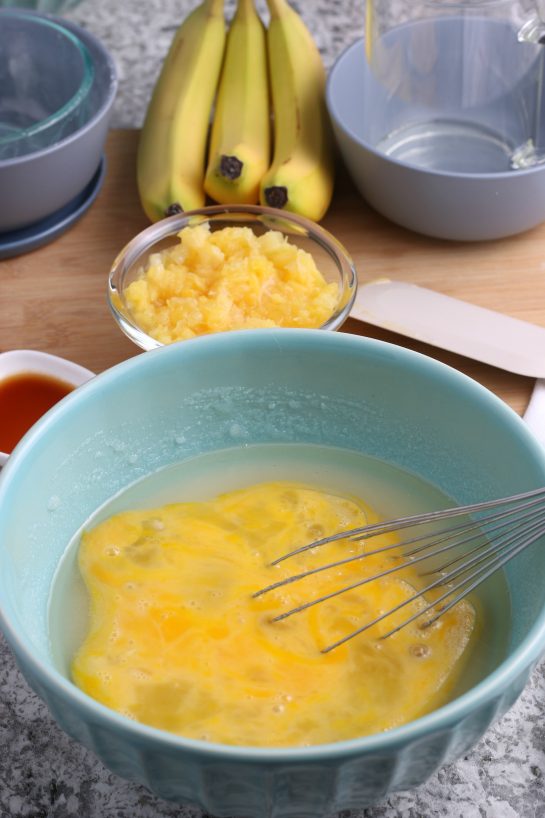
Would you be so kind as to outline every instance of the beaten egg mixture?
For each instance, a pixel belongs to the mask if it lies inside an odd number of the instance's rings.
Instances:
[[[371,583],[277,623],[271,623],[272,616],[393,564],[391,551],[298,581],[256,599],[253,592],[283,577],[372,547],[361,542],[340,541],[270,567],[272,559],[321,536],[376,521],[376,515],[360,501],[297,484],[279,482],[260,484],[221,495],[212,501],[172,504],[159,508],[124,512],[110,518],[84,534],[79,553],[79,566],[90,595],[90,629],[72,664],[73,679],[88,694],[132,719],[188,737],[230,744],[264,746],[302,746],[346,739],[385,730],[414,719],[445,701],[457,679],[473,629],[475,612],[470,602],[461,603],[426,630],[413,624],[383,641],[376,639],[397,621],[380,623],[329,653],[320,650],[411,595],[418,584],[415,568]],[[394,542],[389,534],[372,540],[373,548]],[[414,602],[401,615],[416,611]]]
[[[124,290],[124,299],[136,323],[152,337],[164,344],[205,334],[229,330],[274,327],[318,328],[334,313],[338,298],[338,284],[326,282],[309,253],[293,245],[280,232],[271,230],[258,237],[249,227],[227,227],[213,232],[204,224],[185,228],[179,234],[179,244],[150,256],[148,264],[142,275]]]

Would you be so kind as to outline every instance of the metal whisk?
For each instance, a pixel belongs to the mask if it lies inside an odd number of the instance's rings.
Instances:
[[[400,518],[340,532],[302,546],[274,560],[270,565],[276,565],[296,555],[321,547],[338,540],[365,541],[377,535],[409,529],[415,526],[432,526],[432,528],[395,544],[368,551],[309,569],[276,582],[256,592],[253,596],[257,597],[306,577],[384,552],[401,549],[405,560],[387,569],[307,602],[273,617],[272,622],[283,620],[308,608],[420,562],[425,571],[420,575],[436,577],[402,602],[322,650],[326,653],[360,634],[431,591],[447,586],[434,600],[381,636],[383,640],[434,609],[432,615],[422,623],[421,628],[429,626],[513,558],[545,534],[545,487],[535,490],[499,499]],[[476,516],[454,526],[435,525],[470,513]],[[429,561],[439,557],[439,563],[430,568]]]

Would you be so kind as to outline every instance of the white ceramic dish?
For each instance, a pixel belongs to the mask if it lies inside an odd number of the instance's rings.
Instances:
[[[13,350],[0,353],[0,382],[7,378],[24,373],[32,373],[50,376],[77,387],[94,377],[95,373],[69,360],[41,351],[23,349],[25,350]],[[0,451],[0,467],[4,465],[9,457],[7,453]]]

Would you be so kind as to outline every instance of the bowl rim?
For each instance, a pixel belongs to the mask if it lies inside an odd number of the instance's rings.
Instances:
[[[223,215],[227,219],[236,215],[253,216],[258,220],[260,216],[277,221],[281,230],[281,223],[294,227],[301,233],[320,245],[336,263],[340,279],[340,292],[335,312],[318,328],[322,330],[337,330],[348,317],[356,297],[358,285],[358,276],[354,261],[346,248],[335,236],[319,224],[305,217],[280,209],[259,205],[231,204],[216,204],[170,216],[148,226],[138,233],[121,249],[112,263],[107,282],[107,298],[111,312],[119,327],[135,344],[147,351],[164,345],[145,332],[133,319],[131,312],[126,305],[120,285],[124,273],[142,251],[168,236],[175,236],[184,226],[190,226],[192,219],[197,224],[205,223],[210,219],[220,221]]]
[[[545,163],[539,163],[529,167],[506,171],[466,173],[459,171],[450,171],[432,170],[386,155],[367,142],[342,119],[338,109],[337,98],[333,91],[336,74],[344,62],[348,62],[352,57],[352,52],[361,50],[364,64],[368,65],[365,56],[365,38],[359,37],[342,51],[334,62],[327,76],[325,94],[327,107],[332,121],[344,134],[357,143],[359,147],[380,159],[404,169],[423,176],[435,177],[439,179],[446,179],[472,181],[479,180],[497,181],[503,179],[511,180],[533,174],[545,169]],[[355,90],[362,87],[358,82],[354,82],[350,87]]]
[[[50,29],[56,32],[74,45],[81,57],[83,64],[83,78],[75,93],[58,109],[43,119],[28,127],[19,129],[11,135],[0,139],[0,145],[6,145],[34,137],[71,114],[85,101],[93,85],[95,69],[89,50],[84,42],[72,31],[58,21],[32,13],[28,14],[21,14],[19,9],[10,7],[0,10],[3,17],[10,18],[14,20],[30,20],[32,25],[36,25],[40,28]],[[16,156],[27,156],[36,152],[35,148]]]
[[[96,78],[96,64],[93,52],[96,51],[97,57],[108,69],[109,77],[108,88],[98,108],[82,127],[50,146],[19,156],[6,159],[0,159],[0,170],[18,165],[27,162],[39,160],[62,149],[76,141],[93,129],[96,123],[102,119],[112,106],[115,100],[119,83],[119,76],[114,58],[97,37],[89,31],[73,21],[41,12],[35,12],[28,9],[18,9],[18,14],[40,17],[57,24],[66,29],[79,39],[85,45],[89,52],[95,69],[94,73]],[[0,7],[0,18],[6,10]]]
[[[258,764],[307,763],[313,759],[333,761],[398,748],[461,722],[479,709],[494,702],[532,668],[545,649],[545,605],[520,644],[494,671],[465,693],[428,714],[399,727],[380,733],[353,739],[301,748],[269,748],[227,745],[182,737],[131,720],[90,698],[51,664],[47,665],[35,656],[29,639],[20,635],[0,600],[0,627],[16,655],[24,657],[24,667],[31,667],[34,675],[46,688],[67,697],[70,705],[80,712],[81,721],[117,729],[123,735],[137,741],[152,741],[159,747],[188,751],[203,757],[220,757],[237,762],[250,761]],[[343,333],[324,333],[319,330],[287,329],[256,329],[230,332],[225,342],[219,334],[199,337],[186,342],[168,345],[128,359],[103,372],[71,393],[39,420],[16,447],[14,454],[0,474],[0,498],[8,490],[19,461],[52,424],[60,421],[65,413],[71,411],[93,391],[98,393],[140,367],[150,365],[155,356],[173,357],[206,353],[206,348],[243,343],[280,346],[286,342],[313,346],[317,344],[336,345],[348,353],[364,346],[378,354],[387,354],[410,366],[418,366],[431,374],[442,373],[492,412],[501,414],[507,426],[528,442],[545,469],[545,453],[517,413],[483,385],[450,366],[413,350],[375,339]]]

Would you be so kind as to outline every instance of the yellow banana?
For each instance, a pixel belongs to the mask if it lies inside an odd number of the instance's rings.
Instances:
[[[211,198],[220,203],[257,203],[259,196],[259,184],[270,163],[270,117],[267,60],[265,30],[252,0],[238,0],[237,10],[228,33],[224,66],[222,71],[211,134],[209,161],[205,179],[205,189]]]
[[[331,128],[325,103],[325,72],[319,52],[309,32],[299,15],[283,0],[267,0],[271,16],[267,37],[273,108],[275,149],[272,164],[262,180],[260,188],[261,203],[295,212],[317,221],[325,214],[331,200],[333,190],[334,170]]]
[[[139,142],[137,160],[137,184],[142,205],[150,220],[157,221],[168,213],[202,207],[205,203],[204,182],[206,144],[211,111],[221,69],[226,35],[222,0],[204,0],[183,22],[177,30],[151,97]]]

